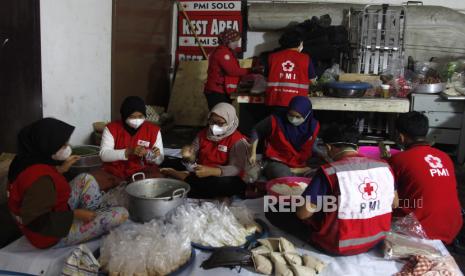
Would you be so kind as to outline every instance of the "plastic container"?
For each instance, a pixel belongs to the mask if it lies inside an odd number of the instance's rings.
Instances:
[[[359,147],[359,153],[362,155],[373,159],[382,160],[380,150],[378,146],[363,146]],[[398,153],[402,151],[395,149],[390,149],[391,156],[393,156]]]
[[[287,199],[289,199],[289,195],[282,195],[277,193],[272,190],[272,187],[277,184],[285,184],[291,187],[300,186],[296,183],[299,182],[303,182],[307,184],[307,185],[311,183],[311,178],[299,177],[281,177],[283,178],[278,178],[268,181],[266,185],[267,194],[269,195],[278,197],[283,196],[287,197]]]

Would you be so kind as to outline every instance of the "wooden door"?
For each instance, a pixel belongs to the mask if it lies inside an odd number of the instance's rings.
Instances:
[[[40,1],[22,0],[0,0],[0,152],[16,152],[16,137],[19,130],[25,125],[42,117],[41,67],[40,34],[40,16],[39,7]]]

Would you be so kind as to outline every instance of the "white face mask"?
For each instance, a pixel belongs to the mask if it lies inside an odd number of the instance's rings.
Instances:
[[[228,45],[229,48],[233,50],[237,50],[236,49],[241,47],[241,40],[239,39],[240,40],[230,42]]]
[[[59,161],[64,161],[70,157],[72,153],[72,150],[70,146],[68,145],[63,148],[63,147],[59,150],[53,155],[52,154],[52,159]]]
[[[292,125],[297,126],[301,125],[305,120],[305,118],[303,118],[291,116],[287,115],[289,116],[287,116],[288,120]]]
[[[214,124],[215,125],[211,125],[210,128],[213,135],[218,136],[222,135],[226,133],[226,128],[224,127],[219,127],[218,125]]]
[[[131,127],[135,129],[139,128],[143,123],[144,123],[145,119],[132,119],[128,118],[126,121],[127,124]]]
[[[298,51],[301,52],[302,52],[302,51],[304,47],[303,48],[303,43],[301,43],[298,48]]]

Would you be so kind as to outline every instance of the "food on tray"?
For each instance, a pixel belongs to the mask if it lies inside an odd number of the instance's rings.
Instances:
[[[246,243],[246,237],[251,235],[258,231],[259,227],[254,221],[253,217],[249,210],[245,207],[230,207],[209,202],[197,203],[190,202],[180,206],[170,215],[169,220],[174,224],[195,243],[205,246],[213,247],[234,246],[240,246]]]
[[[138,275],[166,275],[176,270],[188,261],[191,256],[191,243],[189,238],[184,234],[179,232],[175,226],[171,224],[165,224],[162,222],[153,221],[145,224],[127,224],[111,231],[109,235],[104,238],[101,248],[100,262],[105,271],[109,272],[113,276]]]
[[[305,190],[308,185],[307,183],[303,182],[293,182],[293,184],[297,184],[295,186],[291,186],[287,184],[283,183],[278,183],[272,186],[271,190],[276,193],[282,195],[288,195],[297,196],[302,194]]]
[[[289,266],[288,266],[284,263],[275,263],[275,276],[292,276],[294,275],[292,271]]]
[[[438,76],[430,76],[422,79],[420,79],[419,83],[422,84],[430,84],[441,83],[442,81],[440,77]]]
[[[282,253],[278,252],[273,252],[269,254],[270,258],[274,265],[279,264],[277,263],[285,264],[287,263],[283,256],[282,257]]]
[[[291,265],[291,268],[294,273],[293,275],[296,276],[312,276],[317,275],[315,272],[315,270],[309,267],[296,265]]]

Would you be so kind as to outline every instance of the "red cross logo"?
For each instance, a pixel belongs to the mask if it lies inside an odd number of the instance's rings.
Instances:
[[[295,66],[295,64],[288,60],[283,63],[282,62],[282,67],[283,71],[288,72],[292,72]]]
[[[424,160],[428,163],[431,168],[436,169],[442,169],[443,167],[442,161],[441,159],[430,154],[426,155],[428,156],[425,156]]]
[[[367,178],[365,178],[364,183],[360,184],[359,187],[359,191],[361,192],[363,200],[373,200],[377,198],[377,191],[378,187],[377,183],[376,183],[371,180]]]

